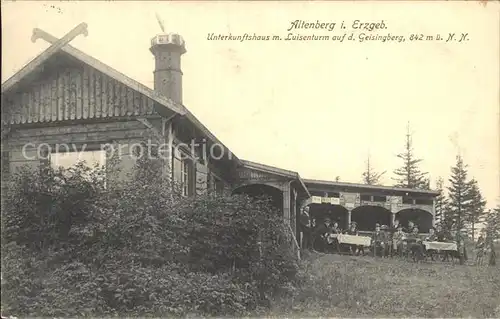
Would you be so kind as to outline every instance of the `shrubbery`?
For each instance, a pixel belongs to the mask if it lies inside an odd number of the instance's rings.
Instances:
[[[291,282],[297,273],[298,265],[287,239],[287,231],[278,212],[272,210],[267,202],[242,196],[213,195],[209,194],[188,198],[181,198],[168,181],[162,180],[155,163],[138,163],[136,173],[126,182],[105,187],[103,169],[90,169],[81,164],[67,170],[61,169],[36,172],[25,170],[13,175],[5,197],[2,215],[2,313],[21,316],[124,316],[242,315],[265,305],[266,298]]]

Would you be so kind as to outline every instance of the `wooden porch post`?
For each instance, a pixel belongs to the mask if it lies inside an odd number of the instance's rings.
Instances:
[[[290,223],[291,212],[290,201],[290,184],[289,182],[285,182],[282,188],[283,190],[283,216],[285,223],[291,224]]]
[[[351,211],[353,210],[348,209],[347,222],[347,223],[346,227],[349,228],[351,223]]]

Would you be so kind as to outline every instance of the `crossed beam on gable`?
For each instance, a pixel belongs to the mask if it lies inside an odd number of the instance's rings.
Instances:
[[[33,29],[33,33],[31,39],[32,42],[36,42],[39,39],[43,39],[53,44],[46,51],[52,49],[53,53],[63,47],[70,42],[77,36],[81,34],[88,37],[88,27],[86,23],[81,23],[66,34],[63,38],[59,39],[49,35],[48,33],[38,28]]]
[[[51,46],[39,55],[33,60],[29,63],[17,73],[5,82],[2,86],[2,93],[10,88],[31,72],[38,67],[53,55],[53,54],[66,45],[79,35],[88,36],[88,27],[86,23],[81,23],[74,28],[63,37],[60,39],[55,38],[47,39],[47,33],[40,29],[34,29],[33,34],[31,39],[34,43],[37,39],[42,38],[53,44]]]
[[[27,75],[33,71],[51,57],[53,54],[66,45],[79,35],[88,36],[87,23],[80,23],[80,24],[67,33],[63,38],[59,39],[52,37],[51,41],[47,41],[53,44],[34,59],[8,80],[2,84],[1,89],[2,94],[11,88]],[[33,31],[32,42],[35,42],[37,39],[42,38],[46,39],[47,33],[39,29],[34,29]],[[3,140],[9,133],[11,129],[9,125],[2,125],[1,139]]]

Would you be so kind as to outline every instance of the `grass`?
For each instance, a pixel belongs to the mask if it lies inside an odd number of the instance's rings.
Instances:
[[[417,263],[396,259],[385,259],[369,257],[342,256],[329,254],[312,253],[304,257],[301,267],[301,280],[298,288],[274,301],[272,309],[266,316],[309,317],[464,317],[485,318],[500,317],[500,267],[495,267],[466,265],[462,266],[449,263]]]

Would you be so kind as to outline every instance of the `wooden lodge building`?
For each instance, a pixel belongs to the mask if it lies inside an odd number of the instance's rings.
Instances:
[[[376,221],[389,225],[396,217],[403,221],[409,218],[420,220],[425,232],[433,223],[434,209],[434,198],[438,192],[303,179],[295,172],[239,159],[200,122],[182,103],[182,82],[181,57],[186,51],[183,38],[176,34],[163,34],[155,36],[151,41],[151,51],[155,58],[154,75],[154,91],[68,44],[42,31],[41,38],[52,43],[51,47],[2,84],[2,167],[3,177],[24,164],[37,170],[48,157],[49,161],[57,155],[56,144],[66,144],[77,145],[72,151],[97,151],[104,145],[129,145],[150,139],[167,146],[170,151],[165,170],[176,181],[182,184],[184,195],[194,197],[199,190],[226,191],[253,195],[266,194],[283,213],[284,222],[296,233],[298,211],[301,206],[310,204],[313,215],[328,214],[346,224],[352,220],[357,221],[362,229],[371,230]],[[135,160],[129,149],[125,148],[118,164],[122,172],[132,169]],[[190,149],[181,145],[190,145],[190,141],[203,141],[207,146],[204,151]],[[124,178],[123,174],[107,172],[110,182],[115,178]],[[49,155],[44,157],[39,152],[41,144]],[[217,156],[207,153],[206,149],[218,149]]]

